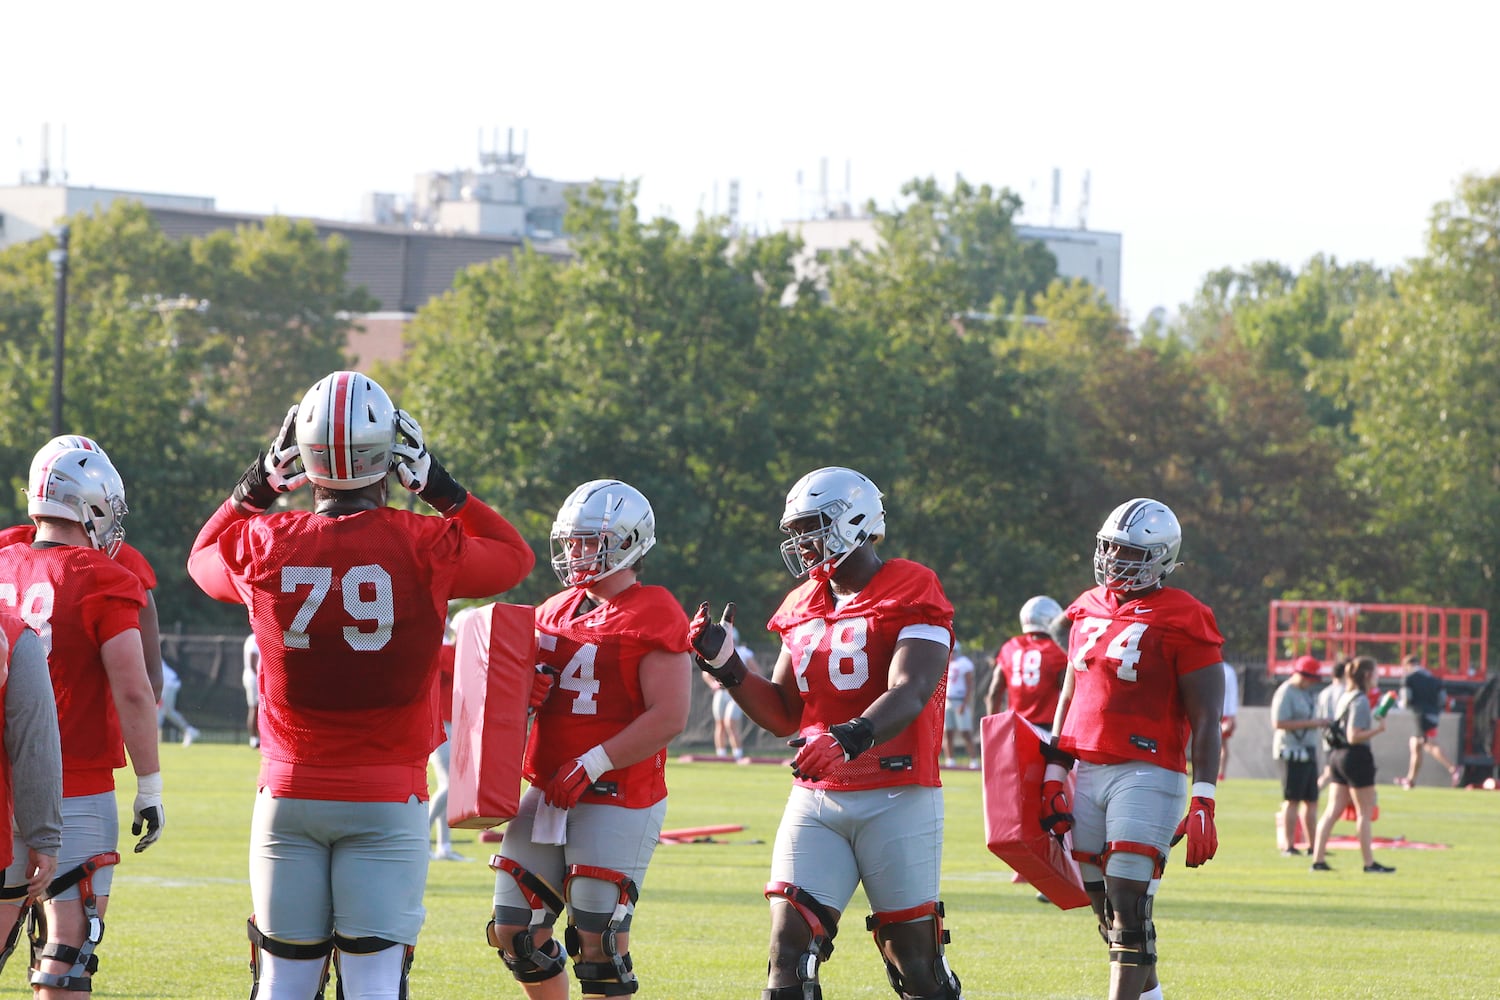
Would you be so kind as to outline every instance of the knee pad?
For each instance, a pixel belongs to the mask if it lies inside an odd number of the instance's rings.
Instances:
[[[564,934],[568,953],[574,960],[574,975],[578,980],[584,996],[616,996],[634,994],[639,988],[639,982],[633,971],[633,963],[628,952],[620,953],[618,949],[618,934],[622,923],[639,897],[638,887],[632,878],[620,872],[596,866],[570,864],[564,883],[563,897],[568,906],[569,920]],[[578,960],[582,950],[582,943],[570,899],[572,887],[578,878],[587,878],[606,882],[617,888],[616,903],[601,934],[601,948],[607,958],[602,962],[583,962]]]
[[[32,907],[28,919],[32,958],[30,981],[32,986],[75,992],[91,992],[91,978],[99,965],[95,951],[103,936],[104,922],[97,908],[97,897],[93,888],[93,876],[101,868],[117,864],[121,858],[117,851],[95,855],[68,872],[55,878],[47,887],[41,899],[51,899],[77,884],[86,924],[85,941],[77,947],[56,942],[47,942],[47,928],[44,910],[40,900]],[[68,972],[61,974],[43,972],[39,966],[44,958],[70,964]]]
[[[945,946],[950,940],[950,934],[943,926],[944,906],[940,900],[903,910],[872,913],[866,920],[866,927],[872,934],[885,966],[888,979],[894,991],[905,1000],[961,1000],[961,983],[946,961]],[[906,991],[905,982],[897,965],[887,956],[884,948],[886,937],[882,932],[887,926],[912,922],[924,918],[930,918],[934,936],[933,977],[939,985],[939,992],[928,997],[919,997]],[[924,956],[911,956],[913,961],[920,961]]]
[[[1140,898],[1135,916],[1139,926],[1108,930],[1104,936],[1110,951],[1110,962],[1124,966],[1153,966],[1157,962],[1154,923],[1151,917],[1153,897],[1148,894]]]
[[[533,983],[546,981],[562,973],[566,967],[566,961],[561,944],[556,938],[550,938],[541,945],[535,944],[531,931],[522,931],[515,934],[511,942],[514,958],[507,954],[502,946],[496,943],[495,922],[490,923],[489,942],[496,947],[500,957],[516,980],[523,983]]]
[[[264,965],[262,953],[284,959],[302,961],[311,961],[322,958],[323,962],[317,978],[318,984],[314,1000],[323,1000],[329,973],[329,968],[334,942],[331,938],[320,942],[299,944],[282,941],[268,936],[259,930],[253,915],[247,920],[247,935],[250,942],[250,969],[252,976],[252,986],[250,1000],[257,1000]]]
[[[545,881],[513,860],[496,854],[490,861],[490,867],[513,878],[531,910],[531,916],[528,928],[513,935],[509,945],[515,957],[508,956],[505,951],[507,943],[501,940],[498,928],[499,909],[486,928],[486,939],[519,982],[541,982],[552,978],[564,971],[566,963],[561,947],[554,936],[540,946],[535,941],[536,932],[558,916],[564,908],[564,899]]]
[[[796,969],[800,983],[817,985],[817,966],[830,958],[834,948],[834,938],[837,932],[837,922],[832,913],[801,887],[789,882],[773,881],[766,884],[764,894],[767,899],[779,898],[786,901],[808,927],[811,937],[807,951],[799,958]]]
[[[333,962],[339,973],[336,1000],[346,1000],[344,961],[357,957],[371,956],[393,949],[401,949],[399,956],[400,965],[397,1000],[409,1000],[409,974],[414,961],[415,945],[405,945],[376,936],[352,938],[336,933],[331,943],[334,947]],[[359,978],[373,978],[366,969],[367,975]],[[359,1000],[357,995],[347,1000]]]

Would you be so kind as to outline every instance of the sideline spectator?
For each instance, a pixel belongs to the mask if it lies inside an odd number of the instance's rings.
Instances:
[[[712,692],[711,709],[714,726],[714,742],[716,756],[722,758],[732,756],[737,761],[744,761],[744,753],[738,725],[745,715],[724,685],[707,672],[700,672],[700,676]],[[749,670],[759,672],[753,653],[749,646],[742,644],[739,632],[736,627],[733,631],[733,642],[741,659]]]
[[[248,745],[255,750],[260,747],[259,725],[259,706],[260,702],[258,677],[260,660],[260,650],[255,636],[252,632],[246,639],[243,646],[242,684],[245,692],[247,709],[246,724],[248,735]]]
[[[1338,701],[1335,718],[1345,720],[1344,730],[1347,746],[1332,749],[1330,756],[1332,796],[1317,826],[1311,867],[1312,871],[1330,871],[1331,867],[1326,860],[1328,841],[1333,827],[1352,801],[1355,810],[1359,844],[1366,873],[1392,873],[1396,868],[1383,866],[1373,856],[1371,825],[1376,796],[1375,787],[1376,764],[1368,741],[1386,729],[1386,719],[1374,717],[1368,696],[1376,682],[1377,664],[1372,657],[1360,656],[1352,660],[1345,673],[1345,690]]]
[[[1301,854],[1296,845],[1299,826],[1310,834],[1315,829],[1316,811],[1319,790],[1317,748],[1327,721],[1318,714],[1313,690],[1319,682],[1321,665],[1313,656],[1302,656],[1295,661],[1293,674],[1278,687],[1272,698],[1270,714],[1274,731],[1272,751],[1281,773],[1283,797],[1277,816],[1276,840],[1283,856],[1297,856]]]
[[[181,735],[182,746],[188,747],[201,735],[198,729],[192,726],[176,707],[176,702],[182,686],[180,675],[163,659],[162,666],[163,687],[161,699],[158,705],[157,720],[159,730],[169,723],[175,727]]]
[[[1219,782],[1225,780],[1230,752],[1230,742],[1235,730],[1239,700],[1239,688],[1237,672],[1232,665],[1224,662],[1224,705],[1220,723],[1220,759],[1218,775]]]
[[[1452,785],[1460,785],[1463,770],[1447,757],[1438,740],[1440,717],[1446,699],[1444,687],[1440,679],[1422,666],[1420,656],[1409,654],[1401,660],[1405,672],[1400,703],[1412,712],[1416,733],[1409,739],[1410,755],[1408,769],[1405,776],[1396,776],[1394,783],[1408,790],[1414,786],[1425,754],[1429,755],[1448,771]]]
[[[972,660],[962,652],[961,643],[955,639],[949,653],[946,689],[944,725],[945,766],[956,766],[956,742],[961,739],[966,747],[969,769],[978,769],[979,761],[973,735],[973,704],[975,692],[975,668]]]

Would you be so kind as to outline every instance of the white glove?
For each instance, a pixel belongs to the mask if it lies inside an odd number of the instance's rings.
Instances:
[[[141,853],[157,841],[165,824],[162,797],[162,777],[160,771],[137,777],[137,792],[133,807],[132,836],[144,834],[134,847],[134,853]]]
[[[393,452],[395,469],[402,484],[411,491],[420,494],[429,484],[432,460],[426,447],[422,429],[415,419],[406,411],[398,409],[396,413],[396,440],[393,446]]]
[[[295,404],[288,410],[281,429],[273,439],[266,453],[265,464],[266,480],[277,493],[286,493],[298,489],[309,480],[301,464],[299,451],[296,439],[295,424],[298,408]]]

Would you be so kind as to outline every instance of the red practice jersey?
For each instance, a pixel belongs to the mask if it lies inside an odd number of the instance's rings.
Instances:
[[[1067,655],[1048,635],[1041,633],[1028,633],[1014,636],[1002,646],[995,658],[995,667],[1002,672],[1007,694],[1007,706],[1026,720],[1050,730],[1053,724],[1067,665]]]
[[[1222,662],[1222,638],[1211,610],[1184,590],[1164,587],[1124,602],[1101,586],[1082,594],[1065,612],[1072,622],[1068,656],[1074,671],[1074,691],[1059,741],[1062,748],[1091,763],[1147,762],[1185,774],[1190,723],[1178,691],[1178,677]]]
[[[126,542],[121,543],[114,556],[115,561],[139,578],[144,589],[150,591],[157,587],[157,578],[153,568],[144,555],[137,549]],[[15,544],[31,545],[35,541],[36,528],[34,523],[26,523],[0,529],[0,548]]]
[[[688,620],[681,606],[665,588],[636,583],[592,610],[582,610],[588,595],[582,588],[571,588],[554,595],[536,609],[540,661],[560,671],[553,689],[537,714],[528,739],[523,774],[534,786],[548,782],[560,767],[621,731],[645,710],[639,673],[642,658],[654,651],[688,653]],[[633,765],[605,772],[580,801],[643,808],[660,801],[667,793],[664,774],[666,748]]]
[[[188,567],[202,589],[222,599],[228,587],[247,605],[259,649],[261,784],[279,797],[345,801],[405,801],[410,795],[427,798],[426,759],[442,739],[434,695],[448,602],[452,591],[470,540],[458,518],[448,519],[387,507],[335,517],[295,510],[244,519],[226,503],[202,529]]]
[[[788,594],[766,627],[778,633],[792,658],[798,689],[804,702],[799,735],[809,737],[856,717],[888,689],[890,665],[901,629],[914,625],[929,625],[947,629],[951,641],[953,610],[936,575],[925,566],[905,559],[891,559],[883,563],[871,581],[854,597],[839,607],[827,582],[810,579]],[[946,688],[946,671],[920,715],[899,734],[851,761],[835,765],[819,782],[796,778],[796,784],[833,790],[853,790],[912,784],[939,787],[939,759]]]
[[[139,579],[100,550],[72,545],[48,545],[38,548],[15,544],[0,549],[0,608],[15,613],[41,637],[47,658],[58,711],[63,764],[63,795],[69,798],[114,790],[113,771],[126,763],[120,724],[100,652],[103,643],[128,630],[137,630],[146,595]]]

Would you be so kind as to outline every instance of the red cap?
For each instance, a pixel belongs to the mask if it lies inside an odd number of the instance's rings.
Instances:
[[[1319,677],[1321,670],[1321,664],[1318,659],[1310,655],[1303,655],[1294,662],[1294,671],[1298,673],[1313,677]]]

